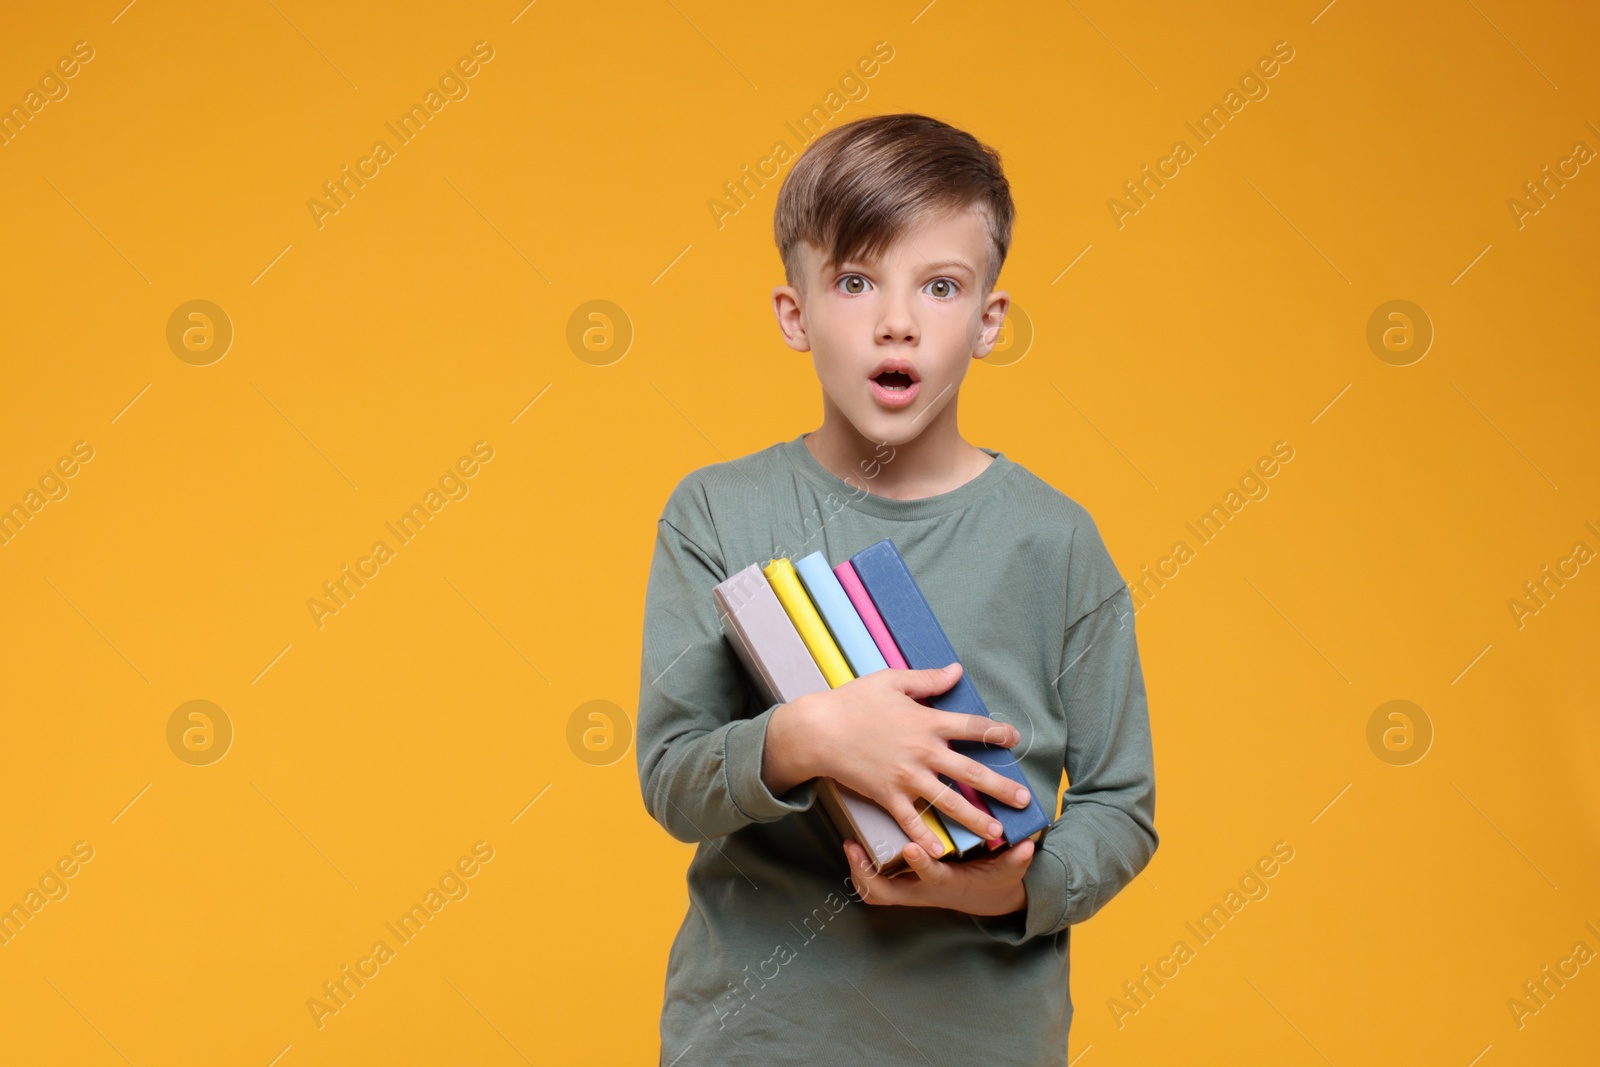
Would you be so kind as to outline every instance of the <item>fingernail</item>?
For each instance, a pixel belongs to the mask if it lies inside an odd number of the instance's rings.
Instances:
[[[1016,803],[1019,805],[1025,805],[1028,801],[1028,793],[1022,789],[1018,789],[1015,794]]]
[[[994,823],[991,823],[988,829],[988,836],[991,838],[999,837],[1003,830],[1002,826],[998,822]]]

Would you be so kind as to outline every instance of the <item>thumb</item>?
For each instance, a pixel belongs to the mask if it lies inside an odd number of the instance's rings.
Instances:
[[[958,681],[962,673],[962,666],[958,663],[953,663],[945,667],[914,670],[897,672],[896,680],[904,694],[911,697],[920,697],[933,695],[945,692]]]
[[[1027,839],[1005,850],[999,859],[1016,867],[1028,868],[1036,847],[1033,839]]]

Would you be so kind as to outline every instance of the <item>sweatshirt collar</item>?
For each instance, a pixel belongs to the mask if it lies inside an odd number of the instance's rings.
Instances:
[[[880,518],[896,520],[915,520],[948,514],[969,505],[1004,481],[1016,465],[1001,452],[979,447],[994,460],[976,476],[953,490],[933,496],[903,500],[876,495],[871,492],[872,480],[866,472],[853,476],[849,482],[838,477],[818,462],[805,445],[804,433],[778,446],[780,452],[793,469],[823,490],[832,494],[852,510]]]

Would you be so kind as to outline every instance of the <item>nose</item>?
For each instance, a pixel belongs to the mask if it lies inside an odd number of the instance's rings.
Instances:
[[[919,331],[913,310],[911,297],[896,287],[886,287],[884,299],[880,303],[880,313],[876,331],[877,339],[883,343],[895,343],[916,344],[919,338]]]

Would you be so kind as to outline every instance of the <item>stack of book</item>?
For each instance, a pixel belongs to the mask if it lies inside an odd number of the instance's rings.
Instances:
[[[885,538],[831,568],[820,550],[797,561],[777,557],[764,566],[753,563],[714,587],[713,594],[723,632],[770,705],[789,702],[879,670],[943,668],[959,659],[892,540]],[[923,799],[917,804],[922,819],[944,846],[944,861],[989,853],[1038,835],[1050,822],[1009,748],[980,742],[952,741],[950,747],[1029,789],[1029,805],[1019,809],[941,775],[941,779],[1001,824],[1004,836],[985,841]],[[909,838],[891,815],[874,802],[829,778],[817,781],[817,796],[842,837],[856,840],[870,854],[877,872],[891,876],[908,871],[902,851]],[[966,671],[948,691],[918,701],[939,710],[989,716],[989,712]]]

